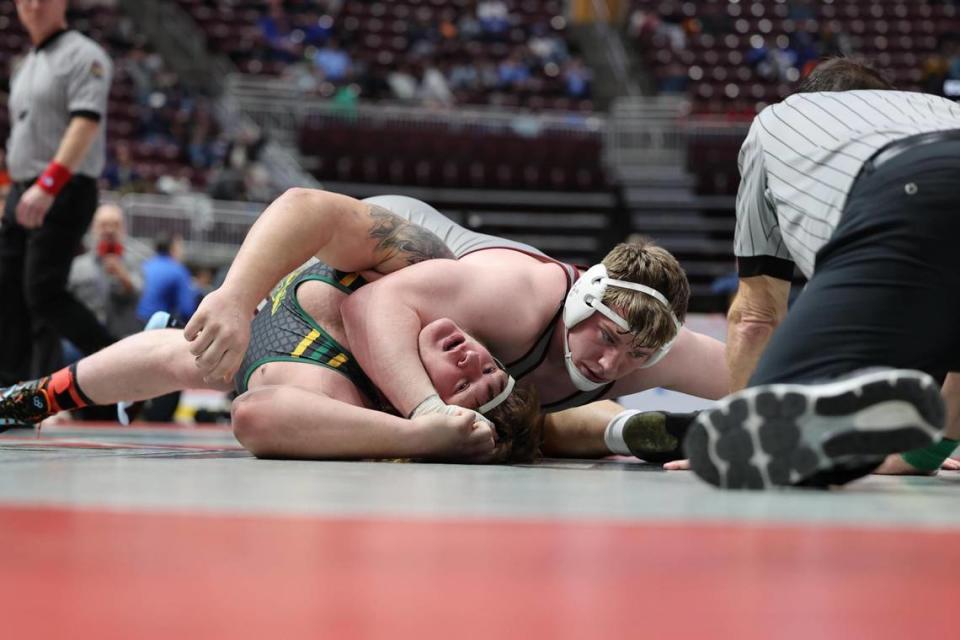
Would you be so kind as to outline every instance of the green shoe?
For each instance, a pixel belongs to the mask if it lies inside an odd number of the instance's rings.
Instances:
[[[659,464],[684,458],[682,444],[688,428],[699,412],[683,413],[674,413],[658,411],[647,411],[631,416],[623,426],[622,437],[633,455],[645,461]]]

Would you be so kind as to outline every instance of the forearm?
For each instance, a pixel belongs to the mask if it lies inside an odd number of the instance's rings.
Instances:
[[[245,308],[252,310],[280,279],[320,251],[329,243],[334,231],[334,221],[340,208],[349,205],[334,194],[306,189],[294,188],[288,190],[267,207],[249,231],[231,266],[222,286]]]
[[[416,312],[391,296],[376,296],[366,289],[375,285],[368,285],[345,300],[341,307],[344,320],[344,328],[354,357],[376,386],[402,415],[409,416],[419,403],[436,392],[425,371],[419,355],[418,337],[424,323]]]
[[[756,367],[758,362],[776,327],[773,322],[734,320],[728,325],[728,335],[726,347],[726,356],[730,377],[730,391],[734,392],[745,388]]]
[[[730,392],[736,392],[746,387],[769,340],[787,313],[790,288],[790,281],[778,277],[759,275],[760,276],[741,277],[737,293],[728,312],[728,333],[726,349],[728,367],[730,374]]]
[[[98,134],[100,123],[88,118],[78,116],[71,119],[66,130],[55,155],[51,160],[67,168],[72,172],[80,165]]]
[[[674,391],[712,400],[721,398],[729,393],[729,382],[730,378],[726,356],[726,346],[720,340],[683,328],[675,345],[664,361],[650,370],[654,371],[660,368],[662,380],[655,386],[661,386]]]
[[[604,435],[607,424],[618,414],[623,411],[623,407],[615,402],[607,400],[593,403],[572,409],[546,415],[544,419],[542,452],[547,457],[600,458],[612,455],[604,440]]]
[[[425,455],[410,421],[384,413],[348,404],[323,394],[292,387],[264,387],[239,396],[232,407],[235,436],[247,448],[259,457],[311,459],[343,459],[417,457]]]

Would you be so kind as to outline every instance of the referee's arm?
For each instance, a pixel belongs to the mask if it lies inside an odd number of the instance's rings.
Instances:
[[[73,114],[53,160],[67,168],[72,172],[78,168],[97,136],[101,125],[99,115],[92,113]]]
[[[728,329],[726,355],[731,378],[730,392],[734,392],[744,388],[753,372],[773,332],[786,315],[791,281],[765,275],[746,277],[741,276],[737,293],[728,312]]]
[[[735,392],[746,386],[771,336],[786,314],[793,270],[793,264],[782,243],[775,211],[767,195],[763,153],[755,122],[742,147],[739,158],[741,181],[736,204],[737,222],[735,234],[735,253],[737,257],[739,281],[738,290],[729,310],[726,355],[730,376],[730,391]]]
[[[71,173],[80,165],[97,136],[101,123],[96,114],[77,114],[72,117],[62,138],[52,162],[67,169]],[[27,228],[36,228],[40,227],[56,196],[34,184],[24,194],[17,205],[16,218],[21,225]]]

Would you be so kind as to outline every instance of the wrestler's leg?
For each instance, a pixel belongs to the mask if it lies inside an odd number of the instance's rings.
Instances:
[[[207,383],[203,381],[181,331],[176,329],[165,329],[138,333],[128,337],[51,375],[6,389],[0,399],[0,420],[9,419],[24,423],[35,423],[60,410],[92,405],[107,405],[122,401],[144,400],[184,388],[206,388],[226,390],[232,387],[221,383]]]
[[[546,457],[594,458],[606,457],[614,454],[632,455],[649,462],[663,463],[683,458],[682,443],[688,427],[692,422],[697,413],[673,413],[661,411],[646,411],[626,410],[616,402],[605,400],[547,415],[544,419],[544,432],[543,452]]]
[[[559,412],[547,414],[544,418],[542,451],[545,457],[572,458],[601,458],[613,454],[604,441],[604,434],[607,424],[624,409],[614,401],[604,400]]]
[[[188,349],[189,345],[180,329],[161,329],[134,334],[79,362],[77,368],[77,378],[87,396],[96,404],[109,404],[122,400],[145,400],[178,390],[190,388],[204,388],[227,391],[233,388],[231,384],[204,381]]]

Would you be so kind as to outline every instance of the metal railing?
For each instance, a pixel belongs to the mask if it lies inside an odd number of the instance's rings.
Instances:
[[[721,118],[689,115],[689,104],[685,99],[668,96],[652,98],[620,98],[613,104],[604,138],[604,153],[607,162],[612,165],[632,164],[645,166],[674,164],[683,165],[686,159],[686,152],[691,138],[744,138],[751,122],[729,120]]]
[[[214,200],[203,194],[189,194],[172,196],[148,194],[128,194],[124,195],[105,193],[102,200],[117,202],[125,212],[128,233],[131,237],[147,241],[154,239],[160,234],[178,234],[185,240],[186,258],[190,263],[212,266],[229,264],[250,228],[264,208],[265,204]]]
[[[352,122],[391,123],[410,127],[446,125],[467,129],[502,130],[507,129],[531,136],[549,132],[602,132],[607,124],[604,115],[559,112],[535,113],[518,109],[457,107],[449,109],[433,109],[380,102],[346,107],[322,98],[302,93],[292,81],[276,78],[262,78],[234,74],[227,79],[227,91],[240,110],[258,124],[274,132],[285,141],[295,140],[301,126],[307,119],[335,119],[340,122],[347,120]]]
[[[608,7],[606,0],[591,0],[592,10],[594,16],[593,25],[598,41],[603,43],[608,64],[619,84],[623,87],[625,95],[630,96],[640,95],[640,89],[630,70],[629,59],[619,33],[610,27],[613,20]]]

